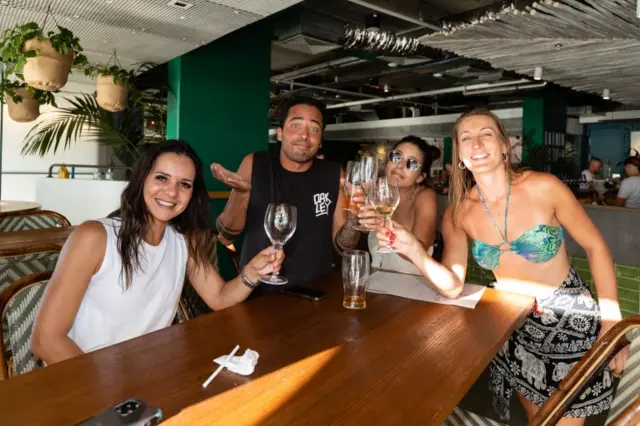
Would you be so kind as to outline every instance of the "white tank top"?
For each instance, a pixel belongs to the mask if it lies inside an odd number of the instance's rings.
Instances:
[[[396,253],[381,253],[377,252],[378,243],[378,239],[374,230],[368,234],[368,245],[372,260],[371,264],[372,268],[376,268],[384,270],[414,275],[421,275],[421,274],[417,267],[411,262],[403,258]],[[433,246],[430,246],[427,252],[428,256],[433,256]]]
[[[143,241],[140,254],[142,268],[133,272],[131,287],[124,289],[124,276],[120,278],[122,263],[117,247],[117,236],[120,224],[119,219],[100,219],[107,232],[107,245],[101,267],[92,277],[68,335],[84,352],[89,352],[155,331],[170,326],[175,316],[178,302],[183,287],[188,257],[188,251],[183,235],[174,230],[172,226],[167,226],[161,242],[158,246],[149,245]]]

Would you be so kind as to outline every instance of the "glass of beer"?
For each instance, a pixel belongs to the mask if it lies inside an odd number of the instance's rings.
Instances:
[[[348,161],[346,169],[344,183],[344,193],[345,195],[343,209],[354,213],[358,213],[359,206],[353,199],[353,189],[361,186],[360,167],[360,163],[355,161]]]
[[[385,227],[389,229],[389,223],[393,214],[399,203],[400,199],[399,189],[397,185],[385,177],[381,177],[376,180],[369,194],[369,200],[374,208],[382,217],[385,223]],[[388,241],[386,246],[377,248],[377,252],[384,253],[390,253],[395,251]]]
[[[348,309],[361,310],[366,308],[366,285],[369,277],[370,267],[370,260],[368,251],[356,250],[348,250],[343,252],[342,261],[342,277],[344,290],[343,307]]]

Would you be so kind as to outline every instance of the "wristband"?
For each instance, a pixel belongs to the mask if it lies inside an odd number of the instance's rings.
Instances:
[[[250,280],[249,279],[246,275],[244,269],[241,272],[241,279],[243,284],[248,287],[252,289],[254,289],[258,286],[260,282],[259,280],[256,282],[255,283]]]

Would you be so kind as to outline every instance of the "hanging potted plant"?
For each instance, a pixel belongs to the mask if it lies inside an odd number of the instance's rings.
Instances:
[[[0,101],[7,104],[9,117],[13,120],[19,122],[29,122],[35,120],[40,114],[40,105],[47,104],[57,107],[53,93],[35,89],[20,81],[12,81],[4,80],[0,85]]]
[[[124,110],[128,103],[129,97],[135,103],[140,95],[135,89],[134,83],[138,74],[153,68],[156,64],[148,63],[143,63],[135,70],[127,70],[121,67],[119,63],[111,66],[107,62],[107,66],[103,65],[89,66],[85,67],[85,75],[90,76],[97,76],[96,98],[98,105],[104,109],[111,112],[119,112]],[[117,61],[114,54],[113,58]]]
[[[0,44],[0,48],[2,59],[5,64],[5,75],[16,73],[21,73],[27,84],[33,88],[45,91],[53,91],[63,87],[66,83],[72,66],[79,69],[87,63],[86,57],[80,53],[82,49],[78,38],[69,30],[57,24],[57,31],[50,31],[45,35],[44,30],[35,22],[30,22],[6,30]]]
[[[109,67],[101,65],[85,67],[85,75],[97,76],[96,98],[99,106],[108,111],[113,112],[119,112],[124,110],[127,105],[129,95],[129,91],[135,78],[135,73],[132,71],[128,71],[116,65]]]

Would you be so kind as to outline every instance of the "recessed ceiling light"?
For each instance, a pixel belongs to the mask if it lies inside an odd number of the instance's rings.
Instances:
[[[185,18],[185,16],[180,16],[179,18],[180,20],[184,20]]]
[[[236,9],[233,10],[234,14],[240,14],[240,11]]]
[[[167,3],[168,6],[182,9],[186,10],[191,8],[192,6],[193,8],[193,4],[186,1],[178,0],[172,0]]]
[[[435,73],[434,72],[433,77],[438,78],[440,78],[444,75],[441,73]]]
[[[398,66],[398,64],[394,62],[389,62],[388,65],[389,67],[394,68]]]

